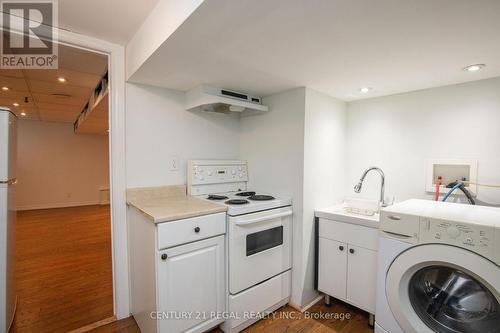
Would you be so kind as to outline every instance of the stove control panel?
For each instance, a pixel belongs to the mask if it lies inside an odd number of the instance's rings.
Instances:
[[[475,224],[421,217],[420,220],[420,232],[419,243],[438,243],[454,245],[460,247],[465,248],[480,254],[491,260],[495,252],[494,245],[495,231],[493,227]]]
[[[225,182],[234,182],[247,181],[248,179],[247,170],[246,165],[234,166],[236,165],[225,165],[223,166],[194,166],[192,172],[191,176],[193,180],[192,184],[209,184]]]
[[[217,193],[234,191],[239,189],[244,190],[248,181],[248,173],[246,161],[234,160],[190,160],[188,164],[187,176],[188,180],[188,193],[193,195]]]

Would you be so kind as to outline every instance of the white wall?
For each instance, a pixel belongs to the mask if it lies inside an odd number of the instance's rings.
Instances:
[[[18,151],[17,174],[18,179],[17,194],[17,204],[19,210],[73,206],[99,203],[99,189],[103,187],[109,188],[109,174],[108,137],[99,135],[75,135],[73,131],[73,124],[22,120],[18,124]]]
[[[127,187],[135,187],[186,184],[186,163],[188,159],[232,159],[239,158],[239,116],[198,112],[191,112],[184,109],[184,93],[166,89],[127,83],[126,88],[126,148],[127,170]],[[170,171],[170,161],[174,156],[179,158],[179,171]]]
[[[269,106],[269,112],[241,118],[241,158],[248,160],[249,174],[249,188],[263,192],[274,193],[279,195],[292,197],[294,214],[293,219],[293,240],[292,303],[301,305],[302,291],[300,286],[303,274],[302,265],[302,236],[303,196],[303,165],[305,102],[305,88],[299,88],[264,98],[263,103]]]
[[[307,88],[298,88],[264,98],[263,102],[271,108],[269,112],[241,118],[241,158],[248,159],[250,180],[249,187],[259,191],[291,196],[293,200],[293,245],[292,304],[300,307],[311,301],[318,294],[313,290],[314,266],[314,209],[341,201],[343,188],[342,181],[344,172],[343,159],[345,140],[346,104],[331,97]]]
[[[478,160],[478,182],[500,184],[500,78],[486,80],[354,102],[348,104],[348,129],[347,162],[348,167],[346,191],[347,196],[354,196],[352,189],[364,169],[373,165],[381,167],[386,174],[386,197],[395,196],[397,201],[413,198],[430,198],[430,194],[425,192],[426,170],[426,160],[432,158],[469,158]],[[378,199],[379,177],[374,174],[368,177],[361,196]],[[500,189],[478,187],[478,198],[484,201],[500,203]]]
[[[159,0],[157,4],[140,27],[128,44],[126,48],[126,78],[129,79],[134,73],[156,50],[162,43],[166,41],[183,22],[202,4],[204,0],[185,0],[181,1],[173,0]]]
[[[306,88],[304,148],[304,188],[303,199],[302,242],[303,252],[301,266],[303,270],[302,285],[302,297],[301,301],[303,305],[311,301],[317,294],[313,287],[314,281],[314,211],[319,208],[333,205],[341,202],[344,196],[345,166],[345,158],[347,107],[346,103],[314,90]]]

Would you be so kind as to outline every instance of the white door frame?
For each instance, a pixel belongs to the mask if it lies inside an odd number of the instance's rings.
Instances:
[[[117,319],[122,319],[130,316],[129,297],[129,286],[128,263],[126,211],[126,170],[125,147],[125,47],[120,45],[61,29],[57,29],[58,33],[57,43],[108,55],[108,63],[110,87],[109,99],[109,120],[110,128],[109,141],[111,212],[112,261],[113,281],[114,313]],[[11,31],[11,33],[23,33],[18,31]],[[0,26],[0,31],[4,30]]]
[[[71,32],[59,29],[58,42],[65,45],[88,50],[108,55],[108,63],[110,87],[109,99],[109,122],[110,126],[109,141],[111,213],[112,253],[114,312],[117,319],[121,319],[130,316],[129,303],[129,286],[128,263],[127,236],[126,213],[126,169],[125,146],[125,50],[124,46]]]

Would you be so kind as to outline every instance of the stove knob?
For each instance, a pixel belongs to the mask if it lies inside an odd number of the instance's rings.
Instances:
[[[240,173],[239,176],[241,179],[243,177],[242,173]]]
[[[232,174],[235,175],[236,174],[236,170],[232,170]]]
[[[212,175],[212,171],[208,171],[207,173],[209,177],[210,176]]]
[[[238,170],[241,171],[242,169],[241,165],[240,167],[239,165]]]

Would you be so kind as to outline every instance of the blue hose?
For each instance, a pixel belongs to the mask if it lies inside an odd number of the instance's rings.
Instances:
[[[457,182],[444,197],[442,200],[444,202],[448,199],[451,194],[463,184],[461,182]]]

